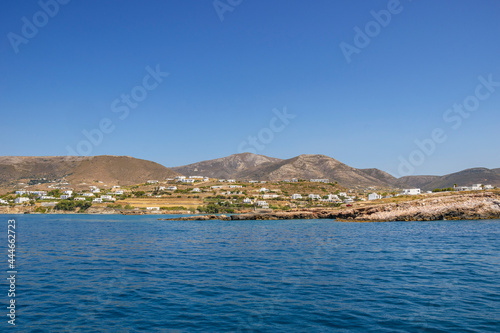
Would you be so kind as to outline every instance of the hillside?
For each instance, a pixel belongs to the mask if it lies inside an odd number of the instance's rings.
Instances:
[[[425,185],[421,187],[426,190],[431,190],[435,188],[441,188],[452,187],[455,183],[459,186],[469,186],[476,183],[483,184],[490,184],[494,186],[500,186],[500,173],[490,169],[484,168],[473,168],[442,176]]]
[[[236,178],[240,178],[240,174],[256,168],[266,164],[270,164],[280,162],[281,159],[269,157],[262,155],[258,155],[250,153],[243,153],[239,154],[236,154],[225,157],[212,160],[208,160],[183,166],[175,167],[170,169],[187,176],[192,175],[200,175],[215,178],[221,178],[225,179]]]
[[[159,164],[150,161],[124,156],[112,156],[76,157],[72,156],[66,157],[17,157],[8,156],[4,157],[0,157],[0,184],[5,184],[33,179],[45,178],[52,180],[64,178],[72,183],[79,183],[83,182],[90,183],[97,180],[109,183],[124,185],[135,184],[144,182],[150,179],[157,179],[159,180],[178,175],[179,174]]]
[[[193,175],[197,174],[217,178],[231,178],[249,180],[253,179],[258,180],[271,180],[271,181],[295,178],[305,179],[320,178],[326,178],[333,182],[336,181],[340,184],[346,186],[377,186],[390,187],[395,178],[379,170],[373,169],[366,171],[356,169],[342,163],[330,157],[322,155],[302,155],[289,159],[284,160],[248,153],[243,153],[213,160],[196,163],[185,166],[171,168],[174,170],[185,175]],[[379,179],[369,173],[382,177]]]
[[[418,188],[425,189],[427,185],[435,181],[439,180],[442,176],[425,175],[421,175],[423,176],[408,176],[402,177],[398,179],[400,185],[401,184],[406,186],[404,187],[411,188]]]

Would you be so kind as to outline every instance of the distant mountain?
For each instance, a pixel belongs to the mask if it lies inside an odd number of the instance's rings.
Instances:
[[[259,167],[265,164],[271,164],[283,161],[280,159],[249,153],[242,153],[240,154],[236,154],[221,158],[199,162],[183,166],[175,167],[170,169],[187,176],[192,175],[200,175],[215,178],[231,179],[232,178],[240,178],[240,174]]]
[[[402,177],[398,179],[398,183],[400,187],[413,188],[417,188],[426,189],[428,184],[430,184],[435,181],[439,180],[442,176],[424,175],[420,176],[408,176]]]
[[[330,157],[322,155],[302,155],[289,159],[284,160],[248,153],[243,153],[208,161],[205,161],[184,166],[171,168],[176,171],[185,175],[191,175],[198,174],[211,177],[220,178],[230,178],[252,180],[279,180],[295,178],[306,179],[328,179],[333,182],[336,181],[340,184],[346,186],[377,186],[390,187],[395,178],[386,173],[376,169],[370,169],[370,171],[365,171],[354,168],[344,164]],[[376,177],[380,175],[381,179]]]
[[[459,186],[469,186],[473,184],[488,184],[499,187],[500,185],[500,173],[494,170],[500,170],[498,169],[476,168],[472,168],[461,171],[443,176],[437,178],[429,183],[422,186],[421,187],[426,190],[431,190],[437,188],[441,188],[452,187],[455,183]]]
[[[178,175],[179,174],[159,164],[150,161],[124,156],[100,156],[82,157],[78,156],[60,157],[27,157],[8,156],[4,157],[0,157],[0,184],[3,184],[41,178],[54,179],[59,179],[64,178],[72,183],[79,183],[83,182],[90,183],[97,180],[107,183],[126,185],[142,183],[152,179],[160,180]]]

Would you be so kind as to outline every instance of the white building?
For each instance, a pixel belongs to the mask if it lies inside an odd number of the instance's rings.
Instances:
[[[416,188],[412,189],[404,189],[402,193],[404,195],[417,195],[421,194],[421,190],[419,188]]]
[[[482,184],[473,184],[472,186],[472,190],[482,190]]]
[[[382,198],[382,196],[376,193],[370,193],[368,196],[368,200],[377,200]]]
[[[146,210],[153,211],[159,211],[160,209],[160,207],[146,207]]]
[[[269,208],[269,206],[267,202],[265,201],[257,201],[256,204],[258,206],[265,209]]]
[[[227,182],[230,183],[234,183],[237,181],[234,179],[228,179]]]
[[[192,191],[193,192],[195,192],[198,193],[202,191],[198,188],[194,188]]]
[[[329,179],[310,179],[310,182],[317,182],[328,183],[329,181]]]
[[[124,191],[122,190],[118,190],[114,193],[117,195],[123,195],[124,193]]]
[[[269,192],[269,189],[263,188],[262,188],[258,191],[263,192]]]
[[[101,198],[102,200],[107,201],[115,201],[117,200],[110,195],[102,195]]]
[[[181,181],[187,177],[183,176],[176,176],[175,179],[177,181]]]
[[[102,203],[103,202],[102,198],[96,198],[91,202],[96,203]]]
[[[92,197],[95,195],[92,193],[83,193],[82,195],[86,197]]]
[[[243,201],[243,203],[247,204],[251,204],[252,202],[253,201],[249,198],[245,198]]]
[[[346,198],[343,202],[347,204],[349,204],[354,202],[352,198]]]
[[[17,197],[19,198],[15,198],[14,203],[26,203],[30,201],[30,199],[26,197]]]
[[[18,195],[22,195],[29,194],[29,192],[22,190],[18,191],[16,191],[15,194]]]
[[[348,197],[347,193],[343,192],[341,192],[337,195],[340,197]]]
[[[156,184],[160,181],[156,180],[148,180],[147,183],[150,184]]]
[[[83,197],[75,197],[74,200],[77,201],[84,201],[87,199]]]
[[[259,183],[259,181],[254,180],[250,180],[249,183]]]
[[[311,199],[316,200],[321,199],[321,196],[316,194],[309,194],[308,198]]]
[[[203,180],[204,182],[208,182],[209,180],[209,178],[208,177],[204,177]]]
[[[221,182],[225,182],[227,180],[223,179],[220,179],[217,181]]]
[[[204,177],[202,176],[189,176],[190,179],[204,179]]]
[[[213,189],[221,189],[224,187],[222,186],[217,186],[215,185],[210,187]]]
[[[41,200],[51,200],[56,199],[54,198],[56,197],[52,196],[43,195],[38,198]]]
[[[262,197],[262,199],[270,199],[279,198],[279,195],[275,194],[264,194],[260,197]]]
[[[4,200],[5,199],[0,199],[0,204],[8,204],[8,201]]]
[[[242,188],[242,186],[240,185],[230,185],[229,188]]]
[[[72,197],[69,195],[64,194],[60,196],[60,199],[65,200],[69,199],[70,198]]]
[[[487,189],[485,190],[489,189],[493,189],[494,187],[491,185],[484,185],[484,189]]]
[[[177,187],[175,186],[169,186],[165,189],[169,190],[173,190],[173,191],[177,190]]]
[[[333,194],[329,194],[327,200],[331,200],[340,201],[339,197],[337,195]]]
[[[291,197],[291,199],[297,200],[298,199],[302,199],[302,195],[300,194],[293,194]]]
[[[73,195],[73,191],[71,190],[66,190],[62,193],[69,196],[72,196]]]

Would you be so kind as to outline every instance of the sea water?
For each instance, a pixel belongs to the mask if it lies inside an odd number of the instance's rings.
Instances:
[[[16,329],[25,332],[336,332],[500,332],[500,220],[372,223],[347,223],[328,220],[240,221],[160,221],[157,216],[78,215],[2,215],[4,230],[0,243],[5,258],[0,296],[3,307],[3,330],[13,325],[8,324],[7,239],[7,219],[16,219]]]

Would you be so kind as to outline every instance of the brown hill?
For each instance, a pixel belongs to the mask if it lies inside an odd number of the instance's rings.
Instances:
[[[227,157],[203,161],[183,166],[170,168],[173,170],[187,176],[192,175],[200,175],[215,178],[231,179],[232,178],[240,178],[239,175],[249,170],[252,170],[265,164],[272,164],[281,161],[281,159],[269,157],[262,155],[258,155],[250,153],[243,153],[239,154],[235,154]]]
[[[384,182],[393,186],[399,186],[400,181],[395,177],[386,172],[383,171],[375,168],[371,168],[367,169],[358,169],[361,171],[372,177]]]
[[[336,181],[340,184],[346,186],[377,186],[390,187],[395,178],[379,170],[364,171],[353,168],[338,161],[330,157],[322,155],[302,155],[289,159],[284,160],[248,153],[243,153],[213,160],[205,161],[184,166],[171,168],[174,170],[185,175],[193,175],[197,174],[217,178],[232,178],[246,180],[254,179],[257,180],[279,180],[295,178],[306,179],[319,179],[327,178],[332,182]],[[383,180],[373,176],[370,173],[383,176]]]
[[[6,157],[0,157],[0,184],[3,184],[25,180],[42,178],[53,179],[59,179],[64,178],[72,183],[79,183],[83,182],[90,183],[96,180],[114,184],[127,185],[141,183],[151,179],[163,180],[168,177],[175,177],[177,173],[157,163],[125,156],[98,156],[82,157],[78,156],[60,157],[26,157],[8,156]]]
[[[489,184],[495,186],[500,186],[500,173],[490,169],[484,168],[472,168],[461,171],[443,176],[442,176],[431,182],[422,186],[423,189],[427,190],[431,190],[437,188],[441,188],[452,187],[455,183],[459,186],[469,186],[473,184]]]
[[[437,181],[442,177],[440,176],[427,175],[423,175],[421,176],[408,176],[402,177],[398,179],[398,184],[400,184],[400,187],[413,188],[417,188],[426,189],[426,186],[431,183],[435,181]]]

